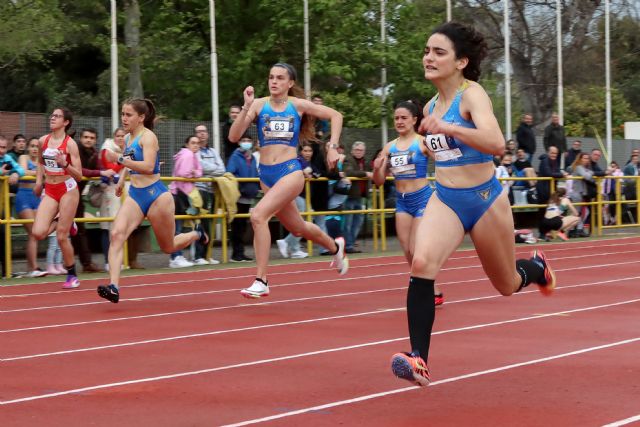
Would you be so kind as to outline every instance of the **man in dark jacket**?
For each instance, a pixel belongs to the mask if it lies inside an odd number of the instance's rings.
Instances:
[[[546,155],[540,155],[540,162],[538,174],[539,177],[552,177],[557,179],[566,177],[568,174],[560,169],[559,150],[555,147],[549,147]],[[550,181],[539,180],[536,185],[539,203],[544,204],[548,203],[551,194],[550,191]]]
[[[551,117],[551,123],[545,128],[543,140],[545,151],[547,151],[550,146],[554,146],[558,148],[561,156],[567,150],[567,146],[564,128],[560,123],[560,119],[558,114],[554,112]]]
[[[536,142],[535,135],[534,131],[532,127],[533,119],[532,114],[527,113],[522,116],[522,120],[516,132],[516,139],[518,144],[518,148],[523,149],[527,154],[528,160],[531,161],[532,157],[535,152],[536,148]]]

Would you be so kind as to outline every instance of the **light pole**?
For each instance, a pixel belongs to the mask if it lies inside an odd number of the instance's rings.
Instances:
[[[386,0],[380,0],[380,20],[381,42],[383,52],[381,72],[381,139],[382,137],[381,145],[383,148],[388,140],[387,111],[386,113],[386,87],[387,83],[386,62],[386,35],[385,10]]]
[[[556,19],[557,41],[557,63],[558,71],[557,69],[558,87],[558,114],[561,126],[564,124],[563,101],[563,69],[562,46],[562,36],[561,13],[561,5],[560,0],[556,0]]]
[[[509,14],[509,0],[504,0],[503,20],[504,30],[504,44],[505,78],[505,135],[507,140],[512,138],[511,109],[511,75],[510,52],[510,37]]]
[[[218,93],[218,78],[217,57],[215,28],[215,0],[209,0],[210,34],[211,51],[210,55],[211,69],[211,79],[212,125],[212,139],[214,148],[220,153],[220,137],[219,116]]]
[[[611,162],[612,150],[612,112],[611,99],[610,52],[610,4],[609,0],[605,0],[605,67],[606,103],[606,135],[607,157],[607,163]]]
[[[111,61],[111,131],[112,135],[119,124],[119,111],[118,88],[118,57],[117,34],[117,17],[116,0],[110,0],[111,12],[111,45],[110,49]]]
[[[309,19],[308,4],[308,0],[304,0],[303,6],[304,10],[303,17],[304,23],[304,89],[306,98],[309,99],[311,98],[311,87],[310,66],[309,43]]]

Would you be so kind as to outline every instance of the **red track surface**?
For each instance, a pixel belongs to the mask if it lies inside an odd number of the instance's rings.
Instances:
[[[80,290],[60,291],[58,282],[0,288],[0,425],[208,426],[229,424],[415,426],[434,425],[598,426],[619,421],[627,424],[640,416],[640,237],[544,246],[545,251],[557,273],[559,288],[551,298],[542,297],[534,286],[510,298],[500,297],[488,282],[473,251],[458,251],[437,278],[448,300],[437,312],[430,362],[434,383],[423,390],[392,377],[388,362],[392,353],[408,349],[405,302],[408,267],[401,257],[381,257],[353,260],[349,275],[340,278],[324,261],[273,266],[271,272],[272,296],[256,302],[241,299],[238,290],[250,283],[253,268],[242,268],[128,277],[123,282],[121,303],[114,305],[99,299],[94,291],[99,280],[84,280]],[[518,247],[521,256],[532,247]]]

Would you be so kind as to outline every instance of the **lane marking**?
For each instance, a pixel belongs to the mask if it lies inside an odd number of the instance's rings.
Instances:
[[[640,421],[640,414],[626,419],[621,420],[608,424],[607,424],[602,427],[618,427],[630,424],[637,421]]]
[[[640,341],[640,337],[629,339],[602,345],[585,348],[569,352],[523,362],[503,366],[449,378],[432,382],[429,387],[450,383],[518,368],[583,354],[590,352],[601,350],[634,343]],[[378,393],[371,394],[358,397],[305,408],[265,417],[240,422],[232,424],[228,424],[222,427],[238,427],[260,423],[289,417],[350,404],[369,400],[414,390],[420,390],[422,387],[415,386],[411,386]]]
[[[271,289],[277,288],[312,284],[319,283],[329,283],[374,278],[379,278],[409,274],[408,270],[402,272],[394,273],[376,274],[367,276],[349,277],[341,277],[330,279],[311,281],[294,282],[276,285],[272,285]],[[228,289],[160,295],[145,297],[122,299],[119,301],[142,301],[202,295],[234,292],[238,292],[237,288]],[[81,307],[102,304],[106,301],[98,300],[89,302],[48,306],[31,307],[16,309],[4,310],[0,310],[0,314],[4,314],[31,311]],[[584,269],[590,269],[616,266],[632,264],[637,265],[637,260],[614,263],[599,264],[576,267],[572,267],[561,269],[554,269],[554,272],[573,271],[577,268]],[[451,267],[441,269],[441,272],[483,268],[479,263],[468,266]],[[585,259],[589,256],[581,255],[576,256],[562,257],[551,259],[554,261],[560,261],[570,259]],[[640,252],[640,251],[630,251],[624,252],[600,253],[593,256],[600,257],[604,256]]]

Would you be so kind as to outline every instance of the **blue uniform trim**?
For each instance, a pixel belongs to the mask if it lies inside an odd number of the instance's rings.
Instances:
[[[27,209],[36,210],[39,206],[40,202],[40,198],[36,197],[34,193],[32,188],[18,188],[15,199],[15,209],[18,214]]]
[[[392,143],[389,149],[389,159],[390,171],[394,176],[396,180],[415,179],[424,178],[427,176],[428,162],[429,158],[421,151],[419,138],[414,140],[407,150],[399,150],[397,146],[397,140]],[[407,165],[415,165],[415,168],[402,171],[403,166],[395,167],[393,165],[392,157],[406,155],[408,160]]]
[[[401,213],[405,213],[410,215],[415,218],[422,217],[428,201],[433,193],[432,187],[428,184],[422,188],[414,192],[406,193],[401,193],[397,192],[396,203],[396,214]]]
[[[146,216],[153,202],[164,193],[168,191],[166,186],[159,180],[149,186],[140,188],[132,186],[129,187],[129,196],[138,204],[144,216]]]
[[[144,132],[143,132],[134,139],[130,145],[129,144],[130,135],[127,135],[125,139],[126,148],[123,154],[123,157],[127,157],[132,160],[137,161],[143,161],[144,159],[143,150],[139,143],[140,138]],[[156,174],[160,173],[160,157],[158,152],[157,154],[154,169],[152,174]],[[140,173],[130,169],[130,174],[140,174]]]
[[[270,165],[260,164],[259,170],[260,180],[265,185],[270,188],[274,186],[281,178],[293,172],[302,170],[300,163],[297,158],[296,158],[274,165]]]
[[[301,118],[292,102],[288,101],[284,112],[275,112],[267,100],[258,115],[257,127],[259,143],[260,147],[279,144],[297,148],[298,144],[301,121]]]
[[[494,157],[489,154],[483,153],[465,144],[461,141],[455,138],[447,137],[454,143],[449,145],[453,148],[459,148],[463,156],[454,159],[443,161],[435,161],[435,167],[451,167],[492,162]],[[452,103],[447,112],[443,115],[442,120],[449,123],[467,128],[476,128],[474,123],[463,118],[460,113],[460,104],[463,92],[467,85],[464,85],[462,90],[458,91]],[[429,106],[429,114],[432,114],[437,97]]]
[[[455,212],[463,226],[465,232],[469,232],[500,195],[504,189],[494,175],[490,180],[480,185],[469,188],[452,188],[446,187],[437,182],[435,191],[439,199]]]

